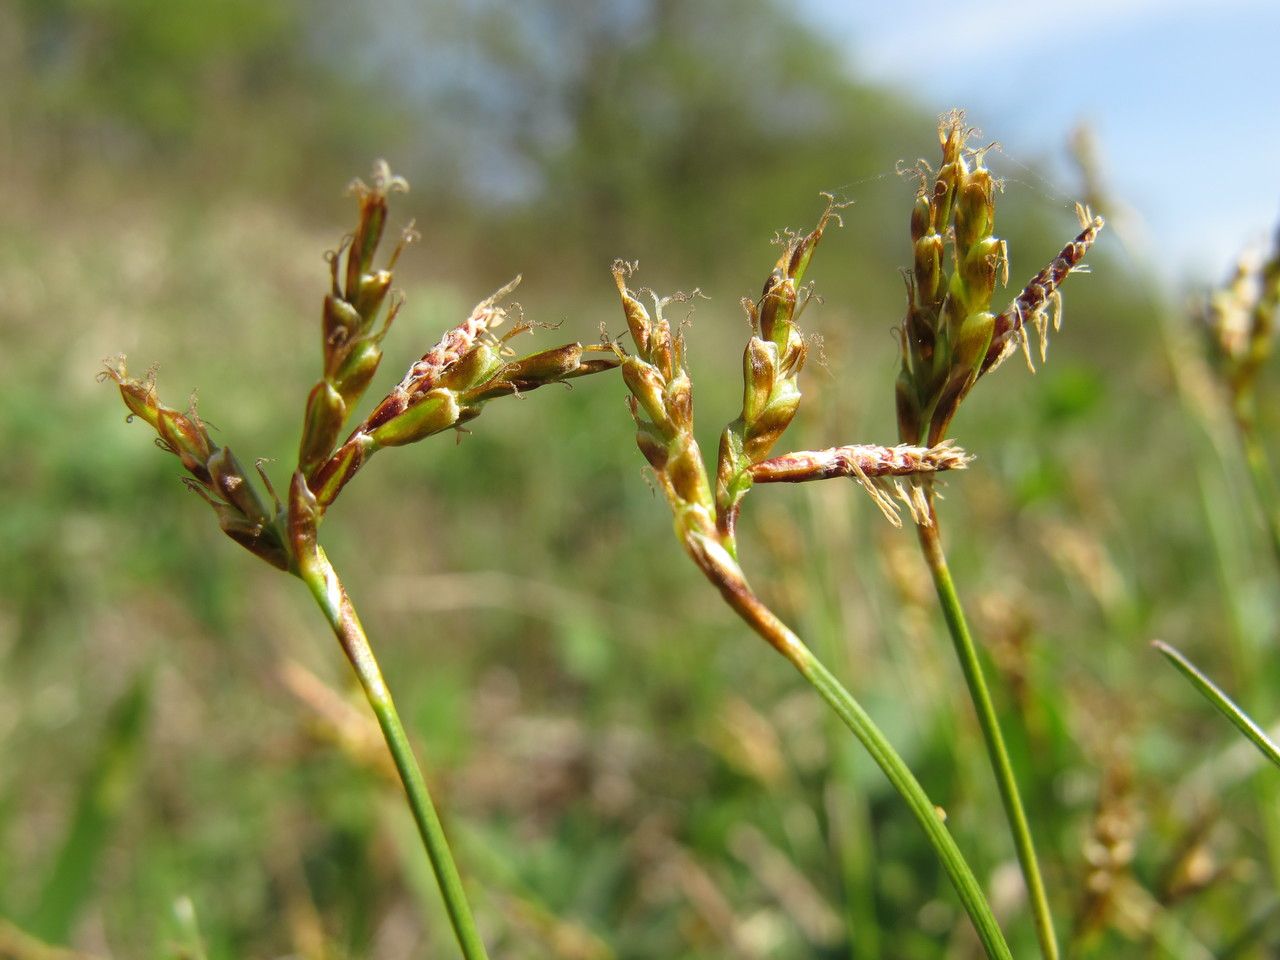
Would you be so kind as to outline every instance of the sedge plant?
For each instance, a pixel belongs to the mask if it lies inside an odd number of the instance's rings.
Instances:
[[[671,303],[688,297],[653,298],[651,312],[628,285],[635,266],[617,261],[612,270],[634,349],[631,354],[616,345],[637,431],[637,441],[673,514],[675,535],[689,557],[739,616],[798,671],[857,737],[906,803],[937,854],[989,958],[1010,958],[1010,951],[983,892],[936,806],[904,761],[861,705],[805,644],[754,592],[740,566],[736,527],[743,500],[755,483],[804,481],[840,476],[860,482],[889,511],[895,495],[910,503],[920,477],[965,467],[969,458],[950,444],[934,447],[856,445],[770,457],[772,449],[797,412],[801,397],[798,379],[808,348],[795,321],[810,295],[802,280],[816,246],[838,212],[831,202],[811,233],[786,237],[784,248],[758,299],[743,301],[753,330],[743,356],[744,385],[741,413],[722,432],[713,480],[694,436],[692,382],[685,364],[685,339],[664,314]]]
[[[971,131],[958,111],[944,117],[939,127],[944,159],[936,175],[924,165],[910,221],[915,260],[908,276],[909,308],[901,333],[902,370],[897,383],[898,447],[859,445],[771,456],[773,446],[794,417],[800,401],[798,378],[807,347],[795,322],[809,295],[801,283],[815,247],[836,213],[831,203],[813,233],[790,238],[758,301],[744,301],[753,332],[744,355],[743,412],[722,432],[713,487],[692,432],[692,386],[683,362],[684,344],[662,312],[672,299],[655,298],[652,316],[628,287],[629,265],[616,263],[614,273],[636,354],[619,353],[641,447],[673,512],[677,539],[731,607],[809,681],[865,746],[916,815],[947,870],[989,956],[1008,956],[1006,943],[969,868],[915,778],[857,702],[751,589],[740,567],[735,529],[743,498],[756,482],[801,482],[842,476],[859,482],[894,522],[900,500],[913,518],[979,719],[1026,883],[1038,940],[1046,960],[1059,957],[1055,931],[1027,820],[980,661],[941,547],[934,482],[939,472],[965,467],[969,457],[944,437],[952,419],[973,385],[1021,346],[1031,365],[1028,325],[1039,333],[1042,360],[1050,322],[1056,329],[1061,319],[1060,285],[1081,263],[1104,223],[1079,208],[1083,231],[998,314],[989,309],[998,277],[1007,281],[1007,250],[993,232],[996,182],[983,162],[984,151],[967,147]]]
[[[331,283],[321,312],[322,375],[307,397],[297,460],[284,501],[277,496],[260,460],[256,468],[262,489],[229,448],[216,444],[193,403],[184,413],[161,403],[152,372],[140,380],[129,376],[123,358],[108,364],[102,376],[116,382],[130,413],[156,430],[158,446],[179,458],[187,474],[183,482],[213,508],[223,532],[261,559],[304,582],[327,619],[374,712],[399,776],[463,955],[470,960],[487,957],[448,841],[393,699],[355,607],[319,541],[320,524],[345,487],[379,449],[406,445],[456,428],[478,416],[489,401],[612,368],[618,363],[608,347],[570,343],[514,360],[508,342],[532,325],[516,321],[500,336],[497,330],[511,316],[501,302],[520,278],[477,305],[468,317],[411,366],[401,380],[344,439],[343,430],[361,401],[382,359],[382,342],[404,299],[392,286],[395,263],[415,234],[410,224],[382,267],[376,263],[387,220],[389,195],[408,186],[380,160],[369,184],[356,180],[351,189],[359,205],[356,229],[328,256]]]
[[[1206,351],[1226,402],[1230,409],[1241,451],[1266,526],[1271,549],[1280,562],[1280,488],[1258,432],[1258,375],[1271,353],[1280,298],[1280,236],[1278,232],[1273,250],[1265,260],[1249,255],[1242,256],[1237,262],[1229,279],[1210,296],[1203,314]]]
[[[1008,284],[1008,254],[1005,242],[994,235],[996,181],[983,161],[988,148],[970,149],[966,142],[976,132],[966,126],[963,114],[956,111],[942,118],[938,129],[943,158],[935,174],[923,161],[919,168],[920,184],[910,218],[913,261],[907,276],[908,308],[900,333],[901,367],[895,391],[900,441],[933,447],[942,442],[958,409],[976,382],[1021,347],[1033,371],[1028,325],[1038,332],[1040,360],[1045,358],[1049,326],[1059,329],[1062,313],[1060,286],[1069,274],[1083,269],[1083,258],[1103,226],[1103,220],[1078,207],[1082,230],[999,314],[990,309],[998,281]],[[977,716],[1022,870],[1041,951],[1046,960],[1056,960],[1059,952],[1047,895],[1024,808],[980,658],[943,551],[934,487],[925,481],[917,525],[918,536]]]

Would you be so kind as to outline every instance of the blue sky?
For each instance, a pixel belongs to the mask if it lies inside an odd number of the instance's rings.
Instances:
[[[934,113],[961,105],[986,135],[999,140],[1012,160],[1030,164],[1052,160],[1064,174],[1060,182],[1070,192],[1064,145],[1067,132],[1080,120],[1087,120],[1097,133],[1110,185],[1141,218],[1151,248],[1171,274],[1192,282],[1218,277],[1247,242],[1268,242],[1280,217],[1280,0],[1075,0],[1073,4],[986,0],[970,3],[913,0],[911,4],[801,0],[803,14],[848,52],[851,72],[907,90]]]

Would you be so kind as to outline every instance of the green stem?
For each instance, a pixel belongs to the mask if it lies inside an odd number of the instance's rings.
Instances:
[[[865,748],[909,807],[937,853],[989,957],[993,960],[1011,960],[1012,955],[986,898],[971,869],[945,825],[939,808],[933,804],[905,762],[867,713],[803,642],[747,589],[726,589],[721,582],[722,592],[729,603],[749,625],[789,661],[826,701]]]
[[[1010,829],[1025,882],[1038,940],[1044,960],[1057,960],[1059,952],[1050,909],[1029,826],[994,706],[972,637],[941,546],[935,509],[930,496],[928,522],[917,526],[922,550],[930,568],[937,593],[977,716]]]
[[[378,721],[400,777],[423,843],[435,874],[453,928],[465,960],[487,960],[487,953],[477,930],[460,877],[436,810],[390,693],[356,612],[334,570],[321,548],[316,546],[313,552],[299,559],[299,573],[328,619],[361,684]]]
[[[937,852],[990,957],[995,958],[1011,957],[1008,947],[976,879],[943,821],[941,812],[931,801],[905,763],[862,707],[811,652],[797,667],[865,747],[907,803]]]
[[[1244,456],[1259,505],[1264,517],[1272,550],[1278,562],[1280,562],[1280,498],[1268,458],[1250,422],[1237,419]]]

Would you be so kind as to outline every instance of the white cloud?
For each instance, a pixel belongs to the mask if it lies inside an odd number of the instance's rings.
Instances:
[[[985,55],[1010,57],[1010,51],[1025,50],[1028,57],[1035,56],[1036,48],[1027,44],[1028,14],[1038,17],[1044,30],[1058,43],[1078,43],[1084,51],[1091,37],[1120,33],[1154,16],[1166,23],[1179,18],[1211,12],[1215,15],[1249,10],[1274,11],[1271,0],[1098,0],[1076,0],[1066,13],[1060,4],[1022,0],[981,0],[965,3],[924,0],[908,8],[895,7],[892,20],[885,16],[885,7],[856,6],[842,11],[853,29],[859,69],[877,77],[896,78],[950,70]],[[819,1],[811,6],[816,14],[828,4]],[[928,57],[922,61],[921,50],[927,50]]]

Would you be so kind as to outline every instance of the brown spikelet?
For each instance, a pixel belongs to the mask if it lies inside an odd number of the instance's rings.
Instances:
[[[1076,205],[1084,229],[1072,240],[1064,246],[1056,258],[1032,278],[1020,293],[996,319],[991,342],[979,375],[992,371],[1021,345],[1030,360],[1026,325],[1029,321],[1035,326],[1040,340],[1040,353],[1043,360],[1046,351],[1049,321],[1046,311],[1053,309],[1052,324],[1055,330],[1059,329],[1061,321],[1061,300],[1059,288],[1070,272],[1081,270],[1084,256],[1095,241],[1105,222],[1101,216],[1092,216],[1086,208]]]
[[[443,371],[469,353],[480,338],[498,328],[508,316],[508,311],[499,304],[520,284],[522,277],[518,274],[514,279],[477,305],[465,321],[447,332],[436,345],[411,366],[400,384],[400,389],[411,396],[424,393],[432,389]]]
[[[183,481],[213,508],[224,533],[256,555],[283,571],[291,568],[291,562],[283,532],[283,512],[279,503],[269,504],[230,449],[216,445],[196,410],[194,395],[186,413],[162,404],[157,394],[154,368],[142,381],[129,377],[124,356],[106,364],[99,378],[116,383],[132,416],[139,416],[156,430],[158,447],[178,457],[189,476]],[[258,472],[273,502],[276,497],[259,463]]]

